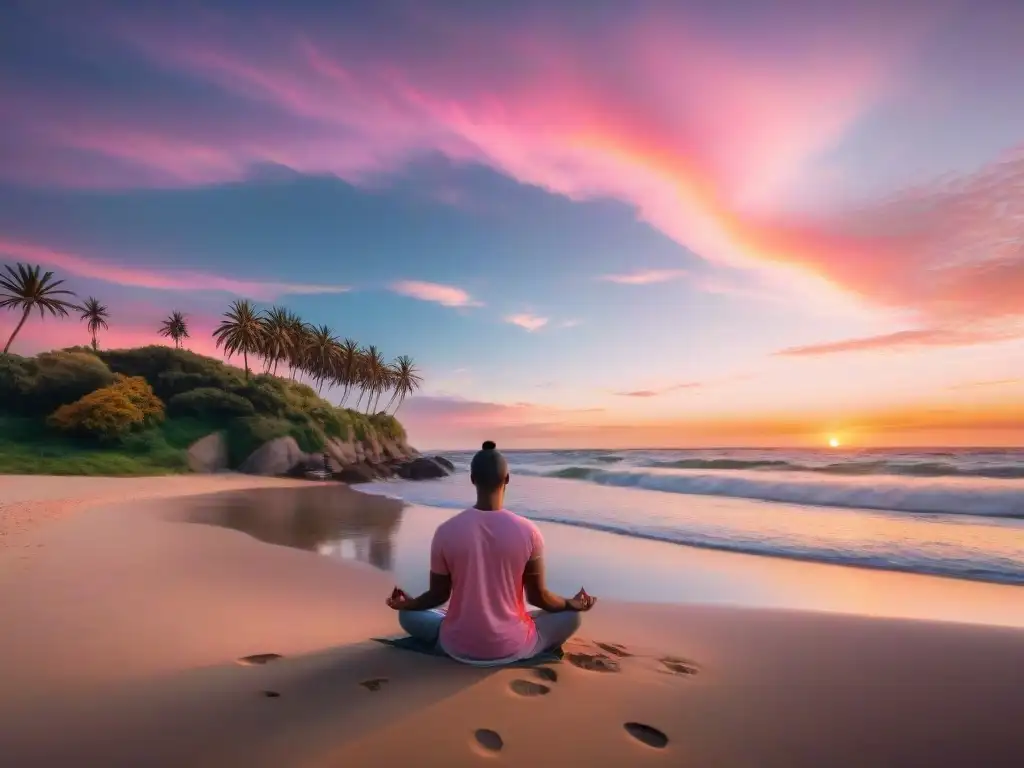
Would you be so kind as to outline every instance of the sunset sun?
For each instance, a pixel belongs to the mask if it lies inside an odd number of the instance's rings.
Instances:
[[[838,448],[841,444],[840,440],[837,437],[833,436],[828,439],[828,443],[829,447],[834,448]]]

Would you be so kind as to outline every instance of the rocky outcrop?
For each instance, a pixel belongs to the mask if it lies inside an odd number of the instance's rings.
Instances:
[[[215,432],[197,441],[190,446],[187,452],[187,460],[190,471],[197,473],[213,473],[225,471],[229,468],[229,457],[226,439],[223,432]]]
[[[271,440],[259,447],[238,467],[238,471],[256,475],[301,477],[315,479],[331,479],[348,483],[368,482],[395,477],[412,480],[436,479],[446,477],[454,471],[454,465],[442,456],[425,457],[402,440],[384,438],[371,433],[363,441],[328,439],[322,451],[305,453],[293,437],[282,437]],[[206,473],[227,470],[229,462],[228,449],[224,434],[219,432],[207,436],[193,444],[189,450],[189,467],[194,472]]]

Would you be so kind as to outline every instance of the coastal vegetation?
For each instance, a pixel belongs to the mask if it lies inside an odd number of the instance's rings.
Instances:
[[[412,359],[404,355],[389,364],[377,348],[338,338],[328,326],[312,327],[287,308],[276,306],[260,311],[248,300],[233,301],[214,332],[214,339],[229,359],[241,356],[242,368],[182,348],[190,336],[187,315],[174,309],[154,331],[154,336],[170,340],[175,346],[155,345],[131,349],[101,349],[99,334],[113,323],[109,308],[93,296],[77,306],[74,294],[41,268],[20,264],[0,274],[0,306],[22,313],[0,359],[0,472],[62,474],[160,475],[188,471],[187,447],[206,435],[220,431],[226,438],[229,467],[237,467],[262,444],[280,437],[292,437],[304,452],[321,451],[329,439],[358,442],[382,438],[402,442],[406,434],[394,414],[423,381]],[[23,357],[9,350],[33,310],[45,317],[64,317],[75,310],[86,325],[90,344]],[[324,388],[337,393],[337,404],[323,397]],[[376,411],[384,397],[385,409]]]

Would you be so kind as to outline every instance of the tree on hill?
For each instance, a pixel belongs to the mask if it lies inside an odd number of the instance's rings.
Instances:
[[[109,317],[109,312],[108,307],[95,298],[90,296],[81,307],[78,308],[80,315],[80,320],[87,321],[87,329],[91,336],[91,342],[93,350],[98,350],[97,333],[100,329],[108,330],[109,328],[107,321]]]
[[[318,384],[318,393],[322,391],[323,384],[327,381],[335,378],[338,367],[341,361],[342,347],[330,328],[324,324],[312,330],[309,340],[307,354],[307,360],[308,372]]]
[[[260,315],[250,300],[242,300],[233,301],[228,311],[223,314],[224,318],[213,333],[218,348],[223,347],[229,358],[240,352],[243,356],[246,379],[250,374],[248,359],[249,353],[258,354],[263,349],[266,331]]]
[[[341,353],[335,379],[336,383],[343,387],[340,404],[344,405],[352,389],[358,382],[361,360],[361,349],[358,343],[352,339],[346,338],[341,344],[340,349]]]
[[[382,355],[375,345],[369,345],[364,353],[363,372],[363,384],[368,395],[366,405],[368,413],[375,410],[377,401],[382,393],[389,385],[389,369]]]
[[[239,352],[243,353],[247,379],[249,375],[249,356],[256,356],[263,359],[263,373],[276,376],[279,365],[283,362],[288,366],[287,378],[295,380],[304,374],[319,394],[326,385],[342,388],[339,406],[343,408],[352,391],[359,390],[354,409],[362,407],[367,414],[376,412],[382,397],[390,393],[385,413],[397,402],[396,411],[408,396],[420,388],[423,380],[411,357],[403,355],[388,364],[376,346],[361,347],[355,340],[348,338],[341,341],[328,325],[311,326],[290,310],[277,305],[259,312],[249,300],[235,300],[230,306],[214,333],[218,348],[223,348],[229,358]],[[170,335],[170,318],[161,329],[162,335]]]
[[[181,311],[174,311],[162,322],[158,332],[160,336],[172,339],[176,349],[180,349],[182,340],[190,337],[188,327],[187,318]]]
[[[296,313],[288,312],[288,326],[290,342],[286,357],[289,367],[289,378],[294,379],[296,370],[301,370],[304,366],[309,343],[309,326]]]
[[[18,263],[15,268],[5,264],[6,274],[0,274],[0,308],[22,309],[22,317],[11,334],[2,353],[7,354],[14,340],[24,325],[33,309],[37,309],[41,318],[47,315],[66,317],[69,309],[76,309],[75,305],[60,296],[76,296],[72,291],[60,288],[64,281],[54,279],[51,271],[41,273],[41,267]]]
[[[396,414],[407,395],[411,394],[419,388],[423,381],[411,357],[402,355],[395,360],[391,367],[394,392],[391,399],[385,408],[385,412],[397,400],[395,411]]]

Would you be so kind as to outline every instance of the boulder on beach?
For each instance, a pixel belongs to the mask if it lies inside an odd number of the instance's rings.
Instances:
[[[223,432],[215,432],[198,440],[190,446],[187,452],[187,459],[189,470],[195,473],[213,473],[227,471],[229,464],[229,453],[226,439]]]
[[[455,465],[448,459],[442,456],[437,456],[431,457],[435,462],[447,469],[449,473],[454,473],[455,469]]]
[[[275,476],[288,474],[301,462],[305,461],[306,455],[293,437],[287,436],[273,439],[265,443],[252,453],[242,464],[239,468],[241,473],[269,476]]]
[[[333,479],[350,484],[355,484],[375,481],[382,478],[380,471],[373,466],[364,462],[344,467],[333,475]]]
[[[415,480],[437,479],[445,477],[450,474],[449,470],[434,458],[419,457],[410,461],[398,465],[394,467],[395,474],[404,479]]]

